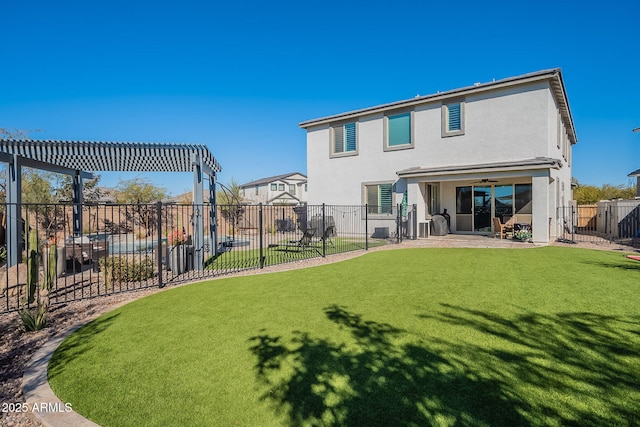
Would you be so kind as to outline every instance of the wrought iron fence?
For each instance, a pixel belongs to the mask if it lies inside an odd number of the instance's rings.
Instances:
[[[557,212],[558,217],[561,221],[562,227],[558,234],[561,240],[577,242],[612,242],[634,246],[640,245],[640,200],[615,200],[613,201],[603,201],[596,204],[584,205],[577,205],[559,208]]]
[[[375,246],[401,242],[406,237],[415,238],[415,228],[408,227],[405,210],[400,206],[393,207],[392,212],[379,216],[377,207],[357,205],[347,206],[325,205],[284,206],[264,205],[219,205],[157,204],[82,205],[81,213],[74,215],[74,205],[21,204],[18,222],[19,233],[7,227],[7,214],[18,212],[16,207],[0,209],[0,311],[11,311],[36,305],[42,298],[53,304],[188,281],[203,279],[230,273],[351,251],[368,249]]]

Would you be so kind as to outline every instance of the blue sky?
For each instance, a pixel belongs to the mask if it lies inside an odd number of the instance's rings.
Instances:
[[[31,133],[32,138],[83,140],[193,143],[206,144],[222,166],[221,181],[226,184],[233,178],[240,183],[292,171],[306,172],[306,135],[297,123],[310,119],[521,74],[556,67],[562,69],[578,137],[574,152],[573,175],[583,184],[628,184],[627,174],[640,167],[640,134],[631,131],[640,126],[639,3],[635,0],[611,2],[562,1],[515,2],[347,1],[242,1],[221,3],[208,1],[58,1],[2,0],[0,11],[2,17],[0,83],[0,127],[43,131]],[[102,173],[102,185],[113,186],[120,180],[142,175],[175,195],[192,188],[191,174],[142,174]]]

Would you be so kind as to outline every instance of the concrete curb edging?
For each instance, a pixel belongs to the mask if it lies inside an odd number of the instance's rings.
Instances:
[[[73,326],[63,331],[45,343],[33,356],[26,367],[22,383],[22,388],[26,403],[32,415],[40,422],[46,426],[52,427],[57,426],[90,427],[99,427],[99,425],[85,418],[65,405],[53,392],[48,381],[48,364],[58,346],[72,333],[99,317],[100,313],[81,323]]]

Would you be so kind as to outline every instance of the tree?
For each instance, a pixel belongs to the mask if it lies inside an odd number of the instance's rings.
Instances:
[[[52,173],[29,168],[23,168],[22,173],[22,204],[52,204],[57,202],[55,195],[55,190],[52,183],[55,182],[55,174]]]
[[[98,203],[104,195],[104,190],[97,186],[102,176],[96,174],[93,179],[83,180],[83,186],[82,190],[83,200],[84,203]],[[68,202],[72,201],[73,195],[73,178],[69,175],[59,175],[57,181],[57,185],[55,189],[55,197],[58,202]]]
[[[631,186],[604,184],[600,187],[589,185],[581,185],[575,178],[573,181],[576,186],[573,192],[573,195],[578,204],[591,204],[596,203],[601,200],[624,199],[633,199],[636,195],[636,188]]]
[[[154,185],[145,178],[136,178],[119,182],[116,187],[116,198],[119,203],[128,204],[133,203],[138,204],[153,203],[166,198],[167,194],[166,189]]]
[[[28,131],[21,130],[13,128],[4,128],[0,127],[0,138],[15,139],[30,139],[28,136]],[[41,130],[35,130],[37,131],[35,132],[39,131]]]
[[[232,235],[235,236],[235,230],[239,225],[245,212],[245,203],[242,196],[242,191],[240,186],[235,179],[232,178],[228,185],[219,184],[221,188],[216,194],[217,203],[220,208],[221,215],[231,226]]]
[[[165,189],[154,185],[144,178],[135,178],[130,180],[120,181],[116,187],[116,199],[118,203],[127,204],[132,204],[133,212],[127,211],[127,220],[131,221],[135,225],[140,225],[144,227],[148,235],[152,233],[155,228],[156,222],[156,209],[151,203],[159,201],[167,197],[167,193]]]
[[[26,140],[30,139],[28,135],[28,131],[12,128],[6,128],[0,127],[0,138],[7,139],[13,139]],[[6,200],[6,164],[0,162],[0,201],[4,203]]]

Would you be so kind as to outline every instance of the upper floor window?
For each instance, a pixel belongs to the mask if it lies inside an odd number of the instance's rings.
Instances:
[[[255,195],[258,195],[259,193],[259,187],[257,184],[255,187]]]
[[[392,150],[408,148],[412,148],[414,144],[413,140],[412,123],[412,113],[410,112],[400,114],[385,116],[385,123],[386,127],[385,138],[385,150]]]
[[[296,185],[294,184],[289,184],[289,193],[293,195],[297,194],[296,193]]]
[[[272,183],[270,186],[270,190],[273,191],[277,191],[277,185],[276,183]]]
[[[278,185],[278,191],[284,191],[285,186],[283,185],[285,184],[281,183],[279,184]]]
[[[454,102],[442,105],[442,137],[461,135],[465,134],[464,127],[464,114],[465,104],[462,100],[458,102]]]
[[[331,153],[332,156],[348,155],[357,154],[357,126],[355,122],[343,124],[332,127],[333,135]]]

